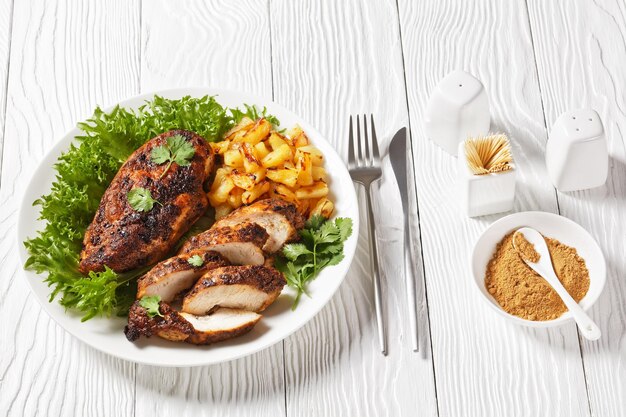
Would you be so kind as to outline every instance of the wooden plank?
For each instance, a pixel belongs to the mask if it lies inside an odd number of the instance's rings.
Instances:
[[[185,3],[185,7],[180,7],[176,2],[164,1],[144,3],[142,18],[142,58],[141,85],[144,92],[166,88],[192,86],[208,86],[246,91],[271,99],[272,91],[269,27],[266,3],[251,1],[217,1],[207,2],[198,0]],[[215,366],[199,368],[163,369],[146,366],[137,366],[137,415],[176,414],[180,413],[198,416],[237,416],[284,415],[283,349],[281,343],[250,357]]]
[[[386,320],[389,332],[389,355],[385,358],[378,350],[373,294],[367,250],[368,246],[366,221],[362,222],[356,259],[343,285],[327,307],[309,324],[287,340],[285,345],[287,400],[287,416],[328,415],[414,415],[417,409],[420,415],[437,415],[426,311],[422,308],[419,320],[423,348],[421,353],[412,353],[408,331],[406,299],[402,273],[402,217],[391,212],[401,206],[391,167],[385,162],[383,182],[375,200],[386,306]],[[270,2],[272,30],[273,69],[276,101],[290,108],[316,126],[340,152],[347,152],[348,115],[359,113],[374,113],[379,139],[384,153],[395,131],[408,123],[396,5],[394,1],[374,2],[347,1],[337,2],[319,2],[276,0]],[[421,284],[419,300],[424,304]]]
[[[458,207],[455,185],[456,159],[448,155],[425,137],[422,122],[429,94],[440,79],[455,68],[467,70],[482,80],[488,92],[492,110],[492,130],[508,132],[512,140],[514,155],[519,168],[518,187],[514,211],[533,210],[556,211],[557,207],[553,189],[545,180],[546,175],[543,159],[545,133],[526,7],[523,1],[501,2],[480,1],[463,3],[433,0],[416,2],[401,0],[399,4],[411,125],[413,132],[420,215],[439,409],[441,416],[473,415],[488,416],[517,415],[583,416],[590,414],[576,330],[573,324],[550,330],[523,328],[506,322],[491,312],[475,294],[468,264],[474,241],[487,226],[502,215],[468,219]]]
[[[94,0],[77,2],[15,2],[8,93],[4,156],[0,194],[0,234],[4,237],[0,244],[0,316],[4,318],[0,333],[0,414],[8,416],[37,415],[84,415],[127,416],[133,413],[134,369],[132,364],[112,358],[87,347],[64,332],[40,308],[24,282],[14,239],[19,201],[31,174],[47,150],[69,129],[92,112],[96,104],[108,104],[137,92],[138,67],[139,5],[137,1]]]
[[[603,294],[591,311],[592,316],[600,326],[603,334],[599,342],[590,342],[582,339],[582,353],[592,416],[626,416],[626,369],[624,365],[626,346],[623,342],[626,335],[626,284],[623,279],[626,271],[626,241],[626,205],[624,201],[626,186],[626,156],[624,136],[626,129],[626,105],[624,93],[626,89],[626,75],[622,67],[626,61],[626,7],[622,1],[590,2],[570,2],[564,1],[546,2],[530,0],[528,5],[546,121],[548,130],[563,111],[589,106],[598,112],[604,124],[611,159],[608,179],[605,186],[590,190],[568,193],[557,193],[561,214],[579,223],[593,235],[603,250],[608,266],[607,283]]]
[[[2,155],[6,107],[8,71],[10,46],[12,13],[13,5],[13,0],[0,0],[0,173],[2,165]]]

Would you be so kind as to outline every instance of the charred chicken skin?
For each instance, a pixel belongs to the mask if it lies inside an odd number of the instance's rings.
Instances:
[[[214,156],[205,139],[194,133],[182,130],[174,130],[153,138],[133,153],[120,169],[103,195],[94,219],[87,230],[84,239],[79,268],[82,273],[86,274],[90,271],[102,271],[107,266],[117,272],[123,272],[155,263],[163,258],[187,230],[207,209],[208,201],[203,188],[214,163]],[[182,166],[176,163],[156,163],[151,157],[153,149],[168,146],[167,138],[180,135],[193,146],[194,152],[187,166]],[[149,191],[152,199],[157,200],[150,210],[140,211],[133,208],[128,200],[128,193],[135,188],[142,188]]]
[[[212,269],[200,278],[195,285],[184,298],[182,311],[197,315],[203,315],[209,313],[217,306],[240,309],[257,312],[261,312],[275,301],[280,294],[286,282],[285,278],[282,273],[271,267],[247,265],[249,266],[229,266]]]
[[[197,280],[208,271],[215,268],[228,265],[228,262],[217,252],[201,250],[172,257],[159,263],[155,266],[138,280],[138,284],[137,299],[147,296],[160,296],[162,301],[169,302],[173,300],[178,294],[194,285]],[[199,261],[194,266],[194,258]]]
[[[250,222],[258,224],[265,229],[269,236],[263,247],[266,252],[273,253],[281,249],[284,244],[298,239],[298,235],[297,231],[304,226],[304,218],[297,210],[296,206],[292,203],[279,199],[271,198],[258,201],[248,206],[244,206],[234,211],[225,217],[216,222],[213,228],[217,228],[235,225],[242,222]]]
[[[241,223],[230,226],[220,227],[214,227],[204,232],[189,239],[181,248],[179,254],[185,254],[200,249],[215,251],[219,252],[231,263],[237,265],[261,265],[265,262],[265,257],[262,249],[268,238],[268,234],[264,228],[255,223]]]
[[[197,316],[187,313],[180,313],[170,307],[167,303],[161,302],[159,306],[161,316],[149,317],[146,310],[136,301],[129,312],[129,321],[124,330],[126,336],[129,341],[135,341],[142,336],[149,337],[156,335],[167,340],[202,345],[214,343],[236,337],[249,332],[260,319],[261,315],[249,311],[226,308],[218,308],[211,315]]]

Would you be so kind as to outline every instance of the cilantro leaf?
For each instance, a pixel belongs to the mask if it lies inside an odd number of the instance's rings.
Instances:
[[[158,164],[162,164],[169,161],[171,157],[171,154],[169,149],[165,146],[160,146],[153,148],[151,152],[151,159],[154,163]]]
[[[318,214],[313,216],[307,221],[305,225],[305,229],[309,229],[318,230],[326,221],[326,219],[322,216]]]
[[[162,145],[154,148],[151,153],[151,160],[155,163],[160,165],[167,162],[167,166],[162,173],[159,178],[162,178],[169,170],[173,162],[175,162],[180,166],[189,166],[191,158],[195,155],[195,147],[185,137],[179,134],[177,134],[166,138],[166,145]]]
[[[160,311],[160,307],[159,303],[161,298],[158,294],[154,296],[145,296],[140,299],[139,305],[145,309],[146,309],[147,315],[151,318],[158,316],[163,317]]]
[[[307,293],[306,289],[307,283],[316,278],[320,271],[327,266],[337,265],[344,257],[343,250],[344,242],[352,233],[352,220],[348,218],[338,218],[333,221],[327,220],[321,216],[314,216],[305,224],[305,228],[299,232],[303,242],[284,245],[281,256],[275,260],[275,267],[284,274],[288,285],[297,290],[297,294],[292,309],[296,308],[302,295]]]
[[[127,198],[130,205],[134,210],[142,212],[146,212],[152,210],[155,203],[162,205],[161,203],[154,199],[152,197],[150,190],[141,187],[137,187],[129,191],[127,195]]]
[[[181,166],[189,166],[191,158],[195,155],[195,149],[192,143],[187,140],[184,136],[178,134],[167,138],[167,142],[172,155],[172,160]]]
[[[289,244],[284,246],[283,254],[286,258],[292,261],[296,260],[299,257],[303,255],[312,255],[313,253],[307,248],[305,244],[299,243]]]
[[[203,265],[204,264],[204,260],[203,259],[200,255],[196,254],[188,258],[188,263],[193,266],[195,267],[199,267]]]

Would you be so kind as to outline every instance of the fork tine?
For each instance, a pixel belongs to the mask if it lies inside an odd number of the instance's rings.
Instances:
[[[356,160],[357,166],[362,166],[364,163],[363,147],[362,144],[361,125],[359,119],[359,115],[356,115],[357,137],[357,156]]]
[[[364,164],[368,166],[372,166],[372,156],[370,150],[369,136],[366,116],[364,113],[363,118],[363,125],[364,135],[363,139],[364,147]]]
[[[355,155],[354,142],[353,125],[352,116],[350,116],[349,127],[349,141],[348,158],[348,162],[349,168],[352,168],[355,164]]]
[[[373,114],[371,114],[371,131],[372,139],[373,157],[374,163],[377,164],[380,159],[379,150],[378,146],[377,139],[374,122]]]

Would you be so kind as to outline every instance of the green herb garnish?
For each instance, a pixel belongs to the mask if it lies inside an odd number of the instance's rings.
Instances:
[[[157,316],[163,317],[160,311],[160,307],[159,303],[161,298],[159,295],[142,297],[138,304],[146,310],[147,314],[151,319]]]
[[[127,195],[127,198],[130,205],[134,210],[142,212],[146,212],[152,210],[155,203],[162,205],[160,202],[152,198],[150,190],[141,187],[137,187],[129,191]]]
[[[195,267],[199,267],[203,265],[205,263],[204,262],[203,258],[199,255],[196,255],[198,254],[192,256],[188,259],[188,263],[193,266]]]
[[[302,243],[295,243],[284,245],[282,252],[283,258],[276,258],[275,266],[285,275],[288,285],[297,290],[297,294],[292,307],[293,311],[297,306],[302,294],[309,296],[306,289],[307,283],[316,278],[320,271],[327,266],[338,264],[344,258],[343,249],[344,241],[352,234],[352,221],[348,218],[338,218],[332,221],[318,215],[311,218],[300,232]]]
[[[179,134],[166,138],[166,145],[159,146],[152,149],[151,156],[151,160],[155,163],[160,165],[167,162],[167,166],[159,178],[162,178],[168,171],[172,163],[175,162],[180,166],[189,166],[191,159],[195,154],[195,147],[183,136]]]

